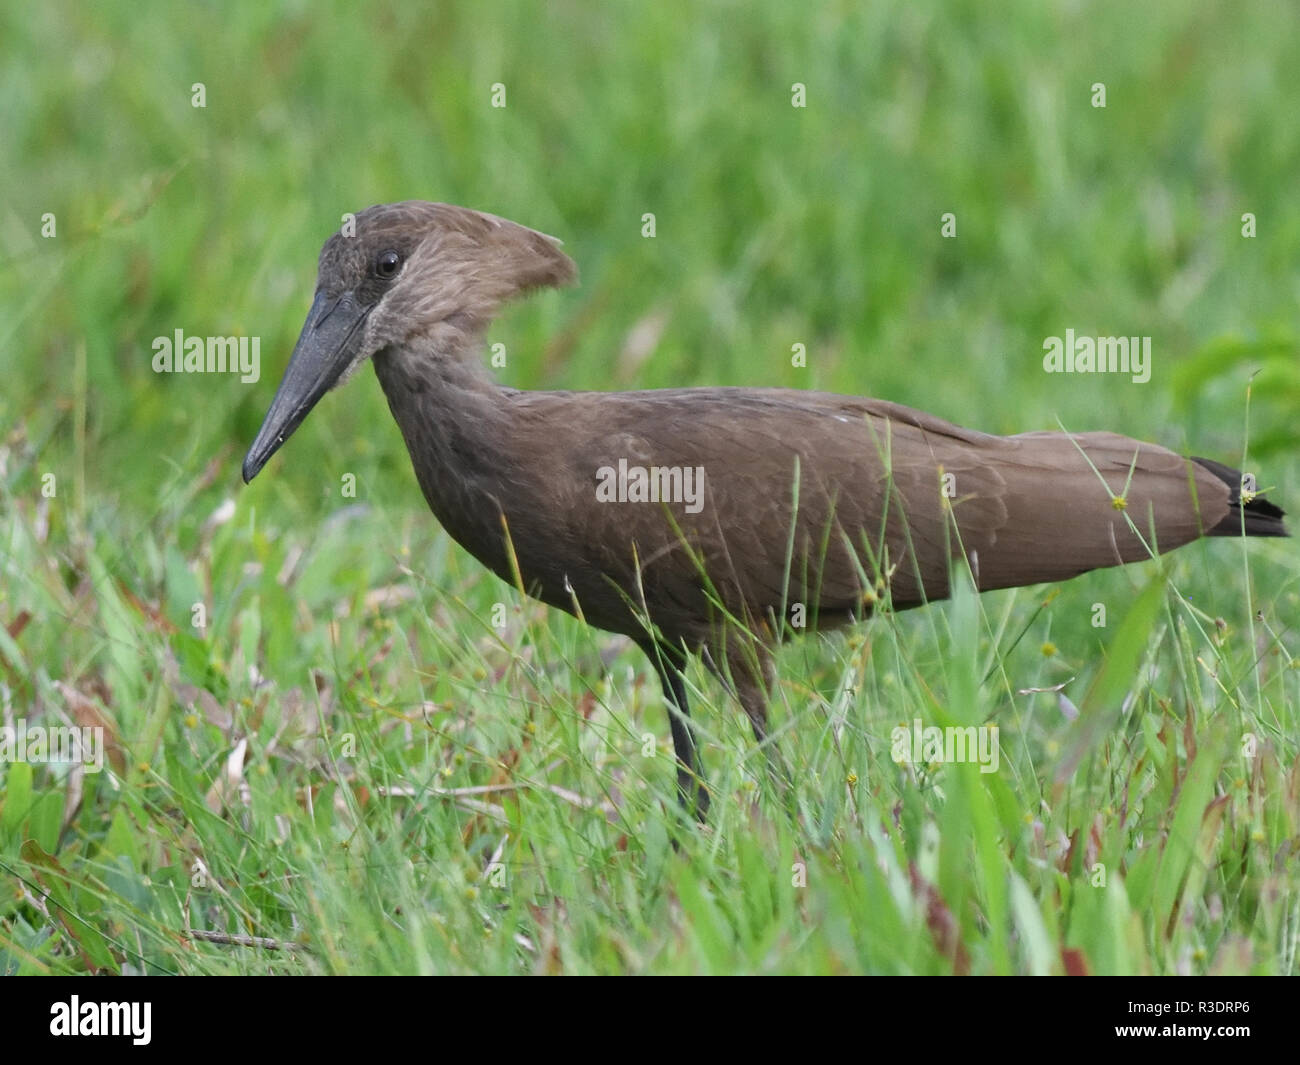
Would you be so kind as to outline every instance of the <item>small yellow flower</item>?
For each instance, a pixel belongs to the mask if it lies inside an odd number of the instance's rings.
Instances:
[[[849,786],[857,785],[856,784],[858,780],[857,774],[851,771],[847,777],[847,782]]]
[[[1043,643],[1041,647],[1041,653],[1046,657],[1051,657],[1056,655],[1058,649],[1052,642],[1048,641]]]
[[[1127,499],[1122,496],[1115,496],[1112,500],[1111,504],[1114,509],[1118,511],[1122,511],[1126,509],[1127,505]]]

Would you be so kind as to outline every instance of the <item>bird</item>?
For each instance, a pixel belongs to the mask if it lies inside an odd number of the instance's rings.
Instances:
[[[887,400],[785,388],[700,387],[614,392],[521,390],[497,384],[485,360],[485,332],[504,305],[535,290],[573,285],[578,271],[558,239],[495,215],[450,204],[407,201],[362,209],[322,245],[313,302],[269,409],[241,467],[249,483],[326,394],[371,361],[430,510],[454,540],[501,579],[597,628],[626,636],[644,651],[662,686],[676,759],[678,801],[704,823],[711,804],[683,678],[689,657],[697,654],[739,702],[760,745],[767,740],[776,648],[794,632],[833,629],[883,610],[898,611],[945,599],[961,572],[981,591],[1062,581],[1096,569],[1146,560],[1207,536],[1288,536],[1281,510],[1232,467],[1106,431],[1033,431],[1005,437],[976,431]]]

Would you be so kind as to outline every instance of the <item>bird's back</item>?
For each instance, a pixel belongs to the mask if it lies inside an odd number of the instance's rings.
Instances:
[[[514,536],[522,573],[544,585],[544,599],[571,610],[575,597],[588,620],[617,631],[629,631],[628,602],[644,602],[667,635],[699,641],[710,595],[737,615],[762,616],[801,604],[810,624],[839,624],[886,597],[898,609],[947,595],[952,561],[968,557],[982,590],[1060,580],[1092,569],[1146,558],[1194,540],[1229,517],[1231,491],[1215,473],[1168,450],[1109,433],[1030,433],[1005,438],[967,430],[911,408],[873,399],[792,390],[713,388],[616,393],[510,392],[511,453],[542,473],[531,499],[526,489],[502,501],[512,528],[527,527],[528,541]],[[639,477],[653,487],[690,489],[669,499],[642,500],[632,484]]]

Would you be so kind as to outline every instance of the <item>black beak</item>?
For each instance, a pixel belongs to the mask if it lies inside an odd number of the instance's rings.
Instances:
[[[302,422],[323,395],[335,385],[354,360],[362,337],[369,308],[359,306],[351,291],[332,298],[318,290],[279,387],[258,433],[243,462],[242,477],[248,484]]]

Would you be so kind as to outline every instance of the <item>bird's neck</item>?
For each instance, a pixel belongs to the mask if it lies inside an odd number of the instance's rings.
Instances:
[[[374,356],[375,369],[393,415],[403,434],[419,484],[431,509],[453,538],[499,574],[508,565],[501,539],[500,514],[513,467],[505,449],[512,437],[509,393],[496,384],[482,362],[482,334],[449,329],[418,343],[384,349]]]

